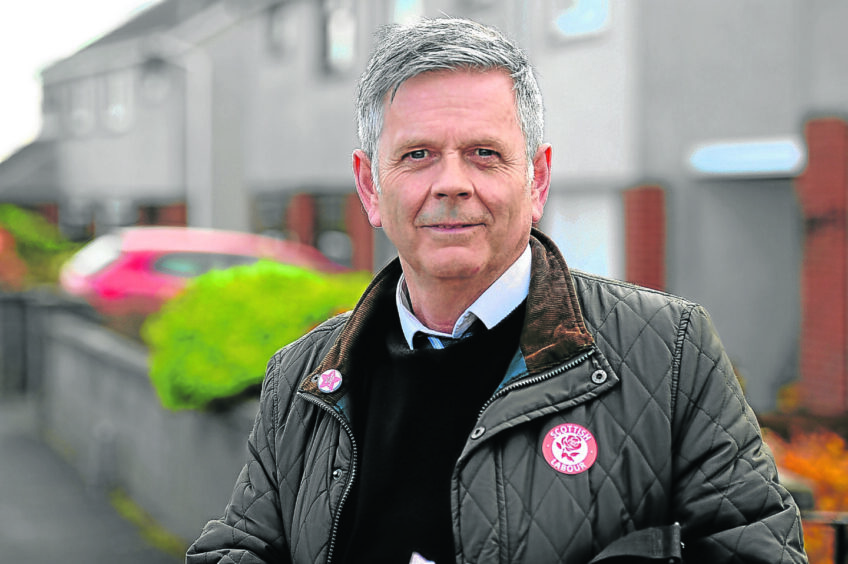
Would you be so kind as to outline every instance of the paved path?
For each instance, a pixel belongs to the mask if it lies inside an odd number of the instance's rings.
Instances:
[[[183,560],[157,550],[145,541],[134,526],[119,516],[108,500],[106,492],[87,488],[75,470],[37,437],[33,406],[0,397],[0,562],[19,564],[50,564],[60,562],[66,564],[177,564]]]

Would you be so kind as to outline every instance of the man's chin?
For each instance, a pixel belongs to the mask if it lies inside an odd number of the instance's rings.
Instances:
[[[433,246],[416,249],[414,261],[405,261],[401,253],[401,261],[408,276],[422,276],[429,279],[447,282],[451,280],[464,280],[470,283],[484,271],[486,264],[485,256],[489,254],[488,250],[480,245],[468,246]]]
[[[478,257],[458,256],[443,256],[436,260],[431,260],[424,266],[432,277],[440,279],[444,281],[455,280],[463,280],[472,283],[475,278],[480,275],[483,269]]]

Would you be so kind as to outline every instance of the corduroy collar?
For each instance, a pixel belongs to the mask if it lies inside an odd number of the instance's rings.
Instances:
[[[543,232],[533,229],[530,239],[532,258],[531,279],[524,325],[521,333],[520,346],[529,374],[538,373],[558,366],[592,345],[594,341],[585,326],[572,279],[566,263],[556,245]],[[400,262],[396,258],[377,274],[363,294],[338,338],[317,368],[302,381],[301,389],[306,392],[318,393],[314,376],[334,368],[343,374],[351,373],[354,354],[366,354],[358,347],[366,338],[376,313],[375,309],[380,302],[393,301],[401,271]],[[333,393],[320,395],[333,404],[345,394],[345,385]]]

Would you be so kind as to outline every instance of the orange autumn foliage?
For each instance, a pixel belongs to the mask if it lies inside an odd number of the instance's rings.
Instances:
[[[791,433],[788,441],[772,433],[766,433],[766,439],[774,453],[776,461],[780,468],[792,473],[808,482],[813,491],[816,512],[848,512],[848,452],[845,440],[835,432],[823,429],[815,431],[796,431]],[[833,563],[834,551],[833,541],[834,531],[830,525],[820,520],[807,518],[803,520],[805,546],[811,564]]]

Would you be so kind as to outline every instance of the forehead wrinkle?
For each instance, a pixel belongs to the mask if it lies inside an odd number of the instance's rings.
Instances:
[[[513,154],[511,140],[504,138],[503,125],[513,126],[521,138],[522,152],[525,143],[516,111],[515,96],[509,75],[501,72],[441,72],[423,73],[404,83],[394,100],[384,99],[384,117],[382,130],[377,142],[378,154],[382,152],[388,158],[395,157],[413,148],[448,149],[466,149],[470,147],[483,147],[490,148],[505,156]],[[477,95],[482,96],[477,104],[467,89],[468,83],[457,83],[452,79],[476,75],[489,83]],[[491,105],[487,103],[492,92],[499,89],[505,85],[508,98]],[[435,87],[441,77],[459,89],[450,86],[446,89]],[[487,112],[480,112],[480,104],[487,107]],[[404,89],[411,88],[404,96]],[[390,128],[393,132],[387,137]],[[456,103],[450,101],[455,97]]]

